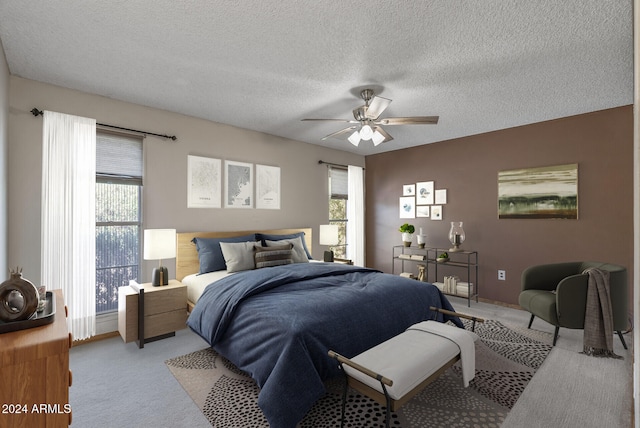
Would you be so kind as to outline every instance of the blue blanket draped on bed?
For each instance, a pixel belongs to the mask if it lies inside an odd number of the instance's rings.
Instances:
[[[400,333],[413,324],[433,317],[428,308],[432,306],[453,310],[449,302],[435,286],[370,269],[331,263],[305,263],[240,272],[216,282],[206,288],[186,323],[220,353],[255,379],[260,388],[258,403],[272,428],[293,428],[325,392],[323,381],[339,373],[336,363],[326,355],[329,348],[347,357],[352,357]],[[451,320],[462,328],[458,317]],[[442,314],[437,319],[443,321]]]

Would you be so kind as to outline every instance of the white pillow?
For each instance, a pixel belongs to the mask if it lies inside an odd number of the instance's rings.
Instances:
[[[225,242],[220,242],[220,246],[227,268],[227,272],[235,272],[255,269],[254,254],[254,249],[255,241],[250,241],[248,242],[241,242],[237,243]]]
[[[296,237],[296,238],[277,240],[278,241],[265,240],[267,247],[271,246],[275,246],[282,245],[286,243],[289,243],[293,245],[292,251],[292,255],[293,263],[308,263],[309,260],[303,246],[301,237]]]

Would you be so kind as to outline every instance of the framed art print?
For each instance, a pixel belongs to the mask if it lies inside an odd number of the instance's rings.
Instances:
[[[256,209],[280,209],[280,167],[260,165],[256,164]]]
[[[434,181],[428,181],[426,182],[420,182],[416,183],[416,205],[429,205],[434,203]]]
[[[411,196],[412,197],[399,197],[399,218],[415,218],[415,197]]]
[[[221,160],[211,158],[188,155],[187,199],[187,208],[221,208],[221,185],[222,181]]]
[[[225,161],[225,181],[226,185],[225,190],[225,208],[253,208],[253,164],[233,161]]]

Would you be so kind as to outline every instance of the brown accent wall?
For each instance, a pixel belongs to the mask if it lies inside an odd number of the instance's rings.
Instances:
[[[451,221],[463,221],[466,238],[463,248],[479,251],[479,297],[517,305],[521,273],[527,266],[544,263],[579,260],[598,260],[624,265],[629,269],[629,279],[633,277],[633,106],[616,108],[380,154],[366,157],[366,249],[367,265],[391,273],[392,259],[392,246],[402,244],[398,227],[407,220],[399,218],[398,202],[404,184],[433,180],[436,188],[447,189],[447,204],[443,206],[443,221],[418,218],[408,221],[423,229],[429,246],[450,246],[447,237]],[[497,214],[497,177],[499,170],[556,165],[578,163],[578,220],[529,220],[519,219],[499,220]],[[497,281],[497,269],[506,270],[506,281]]]

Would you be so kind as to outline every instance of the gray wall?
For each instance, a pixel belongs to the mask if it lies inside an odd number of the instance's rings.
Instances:
[[[318,225],[328,222],[327,170],[325,165],[318,165],[318,160],[364,166],[364,157],[195,118],[123,102],[11,76],[9,86],[10,113],[9,118],[9,179],[11,186],[9,196],[9,264],[24,266],[25,277],[38,281],[40,277],[40,224],[42,117],[35,118],[29,111],[33,108],[95,118],[98,122],[164,134],[177,135],[176,142],[148,136],[144,141],[145,159],[145,174],[143,216],[145,228],[175,228],[179,231],[264,229],[268,228],[313,227],[314,257],[321,258],[323,250],[318,244]],[[187,209],[187,158],[188,154],[200,156],[277,166],[281,167],[281,210],[233,209]],[[149,281],[152,262],[144,262],[142,281]],[[175,276],[175,260],[166,261],[171,276]]]
[[[606,261],[626,266],[631,280],[633,272],[633,107],[627,106],[591,113],[370,156],[366,157],[366,187],[376,191],[367,193],[366,209],[367,241],[367,261],[370,266],[386,271],[391,271],[391,246],[400,244],[399,226],[408,220],[399,218],[398,199],[402,192],[402,185],[434,179],[436,188],[447,189],[447,204],[443,206],[443,222],[420,217],[409,221],[426,232],[428,245],[449,248],[448,233],[451,221],[463,221],[466,238],[462,248],[478,251],[480,296],[490,300],[517,304],[521,273],[527,266],[561,261],[588,260]],[[497,219],[497,175],[499,171],[528,167],[538,167],[578,163],[579,220],[550,220]],[[506,281],[497,281],[497,269],[506,270]],[[443,269],[438,271],[441,282]]]
[[[4,281],[8,276],[7,234],[8,230],[8,212],[7,208],[8,196],[8,140],[9,94],[9,72],[3,48],[0,41],[0,282]]]

